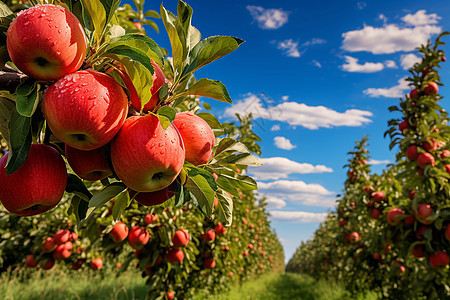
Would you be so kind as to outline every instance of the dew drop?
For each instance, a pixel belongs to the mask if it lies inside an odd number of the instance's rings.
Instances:
[[[61,52],[57,51],[56,53],[57,55],[61,55]]]
[[[87,98],[90,100],[93,100],[97,98],[97,96],[95,95],[91,95]]]
[[[30,23],[30,21],[27,21],[23,24],[26,26],[28,26]]]
[[[159,143],[158,145],[159,147],[163,147],[165,145],[163,143]]]
[[[165,152],[165,150],[161,150],[160,153],[162,156]]]

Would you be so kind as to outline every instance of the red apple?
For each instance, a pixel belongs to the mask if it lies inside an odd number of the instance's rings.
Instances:
[[[351,243],[355,243],[359,241],[360,237],[360,235],[356,232],[351,232],[349,235],[349,240]]]
[[[41,262],[41,266],[44,270],[48,270],[52,268],[53,267],[55,262],[53,262],[55,261],[51,258],[48,259]]]
[[[418,228],[415,234],[415,235],[417,239],[422,239],[426,231],[431,229],[431,227],[429,226],[422,226],[418,227]]]
[[[379,209],[375,208],[372,208],[370,215],[372,219],[377,219],[379,218],[381,213]]]
[[[70,241],[76,241],[74,240],[78,239],[78,234],[74,232],[73,231],[70,235]]]
[[[170,248],[167,254],[166,255],[167,260],[172,263],[178,263],[183,261],[184,259],[184,255],[183,251],[175,248]]]
[[[70,242],[66,242],[66,243],[58,245],[58,246],[53,253],[53,258],[56,260],[63,260],[67,258],[71,255],[73,247],[72,243]]]
[[[226,228],[222,225],[223,224],[219,222],[215,227],[214,230],[217,235],[222,235],[226,232]]]
[[[438,93],[439,89],[439,86],[434,82],[430,82],[425,86],[424,91],[425,95],[434,94]]]
[[[445,232],[445,238],[450,241],[450,224],[447,224]]]
[[[427,152],[425,153],[420,153],[417,159],[418,164],[421,168],[425,168],[428,165],[432,165],[433,167],[435,163],[435,159],[433,155]]]
[[[426,204],[421,204],[417,206],[417,215],[415,216],[417,220],[423,224],[427,225],[433,223],[433,221],[427,220],[426,219],[431,216],[433,215],[433,211],[430,205]]]
[[[74,172],[81,178],[85,180],[91,181],[95,181],[100,180],[112,175],[112,172],[109,166],[105,156],[105,147],[101,147],[90,151],[79,150],[75,148],[65,145],[65,154],[69,164]]]
[[[154,214],[147,214],[144,218],[144,223],[147,225],[154,223],[158,218],[158,216]]]
[[[381,201],[385,200],[386,197],[384,192],[382,191],[377,191],[373,193],[372,192],[372,197],[373,201],[377,202],[381,202]]]
[[[371,193],[372,191],[372,187],[371,186],[367,186],[365,187],[364,188],[364,192]]]
[[[203,265],[205,269],[211,269],[215,267],[216,266],[216,262],[215,262],[214,258],[208,258],[204,260]]]
[[[174,182],[167,187],[157,191],[151,192],[141,192],[137,193],[136,191],[129,189],[129,193],[131,198],[135,197],[134,198],[137,202],[141,204],[141,205],[148,206],[158,205],[163,203],[174,196],[175,194],[175,187]]]
[[[414,199],[416,192],[417,191],[414,190],[410,191],[409,195],[409,199],[412,200]]]
[[[127,119],[123,125],[120,131],[111,143],[111,158],[114,169],[118,177],[129,187],[133,190],[141,192],[152,192],[161,190],[167,187],[173,182],[180,172],[184,163],[185,153],[182,139],[175,127],[171,125],[165,131],[162,127],[158,118],[154,115],[150,114],[145,116],[135,116]]]
[[[381,261],[381,255],[377,252],[376,251],[373,255],[373,257],[374,259],[379,261],[380,259]]]
[[[59,230],[54,236],[53,238],[56,244],[59,245],[67,242],[68,241],[69,241],[71,234],[69,230]]]
[[[138,226],[135,226],[131,228],[131,229],[128,236],[128,241],[133,248],[136,249],[142,249],[148,242],[150,238],[149,232],[146,228]]]
[[[449,264],[449,258],[448,254],[442,251],[437,251],[436,253],[430,254],[429,261],[433,268],[443,267]]]
[[[25,162],[21,167],[12,174],[6,176],[6,171],[5,167],[9,153],[3,156],[0,160],[0,200],[6,209],[12,213],[21,216],[29,216],[42,213],[51,209],[59,203],[64,193],[67,181],[67,170],[63,159],[55,149],[49,146],[42,144],[32,144]]]
[[[410,146],[409,146],[406,152],[406,156],[411,160],[416,160],[418,156],[417,147],[416,145],[412,145]]]
[[[142,110],[145,113],[153,110],[157,105],[160,99],[159,95],[159,91],[162,86],[166,83],[166,79],[164,74],[160,67],[151,59],[151,63],[154,69],[154,72],[152,76],[153,84],[150,90],[152,96],[149,102],[145,104]],[[141,100],[137,97],[131,97],[131,104],[133,108],[137,111],[141,111]],[[125,82],[126,86],[130,90],[129,86]],[[134,85],[133,88],[134,90]]]
[[[128,112],[128,99],[123,89],[114,79],[107,75],[93,70],[82,70],[65,76],[49,87],[44,94],[42,105],[42,110],[48,125],[55,136],[61,141],[74,148],[81,150],[92,150],[103,146],[109,142],[117,134],[125,120]]]
[[[42,245],[42,248],[44,252],[51,252],[55,250],[57,246],[57,245],[53,237],[47,237],[45,241]]]
[[[436,150],[438,146],[436,142],[433,138],[427,138],[427,141],[425,141],[422,143],[422,147],[427,151],[434,150]]]
[[[103,260],[100,258],[95,258],[95,259],[91,261],[90,266],[93,270],[98,270],[102,268],[103,264]]]
[[[186,151],[186,156],[185,160],[195,165],[199,165],[206,164],[212,157],[212,152],[215,141],[215,137],[213,131],[206,121],[194,114],[189,112],[177,113],[173,123],[178,129],[183,139]]]
[[[450,150],[444,150],[441,154],[440,156],[442,160],[443,159],[449,156],[450,156]]]
[[[109,234],[114,242],[117,243],[118,243],[126,239],[128,235],[129,230],[127,226],[127,225],[120,221],[117,223],[116,223],[112,230],[109,233]]]
[[[419,94],[418,96],[418,92],[416,88],[412,90],[411,90],[410,94],[410,98],[413,99],[418,98]]]
[[[83,263],[83,261],[84,260],[80,259],[78,261],[72,264],[71,268],[72,270],[76,270],[80,269]]]
[[[411,248],[411,253],[414,257],[418,258],[425,257],[424,249],[423,245],[419,245],[415,246],[412,250]]]
[[[405,132],[403,132],[407,129],[411,129],[411,127],[407,121],[406,120],[402,122],[399,125],[399,129],[402,133],[404,136]]]
[[[174,295],[175,296],[173,291],[168,291],[167,294],[167,298],[170,300],[174,299]]]
[[[172,239],[172,244],[173,242],[174,247],[179,247],[186,246],[189,242],[189,234],[187,230],[183,230],[183,229],[181,230],[177,230],[174,235]]]
[[[342,227],[346,225],[347,223],[348,222],[342,219],[340,219],[339,222],[340,227]]]
[[[37,263],[33,255],[31,254],[26,257],[26,266],[30,268],[32,268],[36,267]]]
[[[81,67],[85,57],[87,45],[87,39],[82,26],[74,14],[60,6],[52,5],[37,5],[19,13],[10,26],[7,33],[7,47],[9,55],[14,64],[22,71],[26,74],[38,80],[45,81],[54,80],[62,77],[67,74],[75,72]]]
[[[205,232],[202,237],[205,241],[211,241],[215,240],[215,232],[213,230],[209,230]]]
[[[404,218],[403,221],[404,221],[406,225],[413,225],[415,221],[415,217],[413,216],[408,216]]]
[[[392,208],[387,214],[387,221],[389,225],[394,226],[398,225],[400,222],[401,221],[397,218],[395,217],[398,215],[403,215],[404,213],[401,209],[397,208]]]

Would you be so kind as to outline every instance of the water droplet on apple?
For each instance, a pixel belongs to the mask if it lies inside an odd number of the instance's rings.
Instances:
[[[52,43],[53,46],[57,44],[56,43],[55,41],[53,42]]]
[[[74,91],[77,92],[81,89],[78,88],[75,88]]]
[[[31,22],[27,21],[24,23],[24,26],[28,26],[30,23]]]
[[[61,52],[57,51],[56,53],[57,55],[61,55]]]
[[[163,147],[164,145],[164,143],[159,143],[158,145],[159,147]]]
[[[40,35],[38,34],[36,34],[36,38],[39,38]]]
[[[58,33],[61,33],[61,31],[62,30],[58,29]]]
[[[161,150],[160,153],[162,156],[165,152],[165,150]]]
[[[25,43],[27,39],[27,37],[23,37],[21,40],[22,43]]]
[[[87,86],[89,84],[85,83],[82,83],[82,86]]]

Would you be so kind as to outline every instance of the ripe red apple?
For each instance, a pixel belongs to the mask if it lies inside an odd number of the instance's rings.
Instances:
[[[450,150],[444,150],[441,154],[440,156],[442,160],[443,159],[449,156],[450,156]]]
[[[38,80],[45,81],[54,80],[76,71],[81,67],[85,57],[87,45],[87,39],[82,26],[74,14],[60,6],[52,5],[37,5],[19,13],[10,26],[7,33],[7,47],[9,55],[14,64],[22,71],[26,74]]]
[[[71,255],[73,247],[72,243],[70,242],[66,242],[66,243],[58,245],[58,246],[53,253],[53,258],[56,260],[63,260],[67,258]]]
[[[426,231],[431,229],[431,227],[429,226],[422,226],[418,227],[418,228],[415,234],[415,235],[417,239],[422,239]]]
[[[91,261],[90,266],[93,270],[97,270],[101,269],[103,265],[103,261],[102,259],[98,257]]]
[[[92,150],[103,146],[109,142],[117,134],[125,120],[128,112],[128,99],[122,87],[111,77],[105,74],[92,70],[82,70],[65,76],[49,87],[44,94],[42,105],[42,111],[50,129],[57,138],[71,147],[81,150]]]
[[[37,263],[33,255],[31,254],[26,257],[26,266],[30,268],[36,267]]]
[[[182,139],[175,127],[171,125],[165,131],[162,127],[158,118],[154,115],[150,114],[145,116],[135,116],[127,119],[123,125],[120,131],[111,143],[111,158],[114,169],[117,175],[127,186],[136,191],[143,192],[152,192],[162,190],[171,184],[179,174],[184,164],[185,153]]]
[[[117,243],[118,243],[126,239],[128,235],[129,230],[126,224],[120,221],[117,223],[116,223],[112,230],[111,230],[109,234],[114,242]]]
[[[416,145],[412,145],[410,146],[409,146],[406,152],[406,156],[411,160],[416,160],[418,156],[417,147]]]
[[[422,147],[427,151],[434,150],[436,150],[438,146],[436,142],[433,138],[427,138],[427,141],[425,141],[422,143]]]
[[[138,226],[133,226],[129,232],[128,239],[128,241],[133,248],[136,249],[142,249],[148,242],[150,238],[149,232],[146,228]]]
[[[445,232],[445,238],[450,241],[450,224],[447,224]]]
[[[83,261],[84,260],[80,259],[78,261],[72,264],[71,268],[72,270],[76,270],[80,269],[83,263]]]
[[[134,198],[137,202],[141,204],[141,205],[148,206],[158,205],[163,203],[174,196],[175,194],[175,187],[174,183],[173,183],[169,185],[169,186],[158,191],[150,192],[140,192],[136,194],[137,192],[133,190],[129,189],[129,193],[131,198],[135,197]]]
[[[215,232],[213,230],[209,230],[205,232],[202,237],[205,241],[211,241],[215,240]]]
[[[51,252],[55,250],[57,246],[56,242],[55,242],[53,237],[47,237],[45,241],[42,245],[42,248],[44,252]]]
[[[356,232],[351,232],[349,235],[349,240],[351,243],[355,243],[359,241],[360,237],[360,235]]]
[[[253,244],[250,243],[247,245],[248,249],[253,250],[254,248]]]
[[[6,209],[12,213],[21,216],[29,216],[39,214],[49,210],[58,204],[64,193],[67,181],[67,170],[63,159],[55,149],[47,145],[41,144],[32,144],[25,162],[21,167],[12,174],[6,176],[6,171],[5,167],[9,153],[3,156],[0,160],[0,200]]]
[[[384,192],[382,191],[377,191],[373,193],[372,192],[372,197],[373,201],[377,202],[381,202],[381,201],[385,200],[386,197]]]
[[[68,241],[69,241],[71,234],[69,230],[65,230],[61,229],[53,236],[53,238],[56,244],[59,245],[67,242]]]
[[[435,159],[433,155],[427,152],[425,153],[420,153],[417,159],[418,164],[421,168],[425,168],[428,165],[432,165],[433,167],[435,163]]]
[[[413,216],[408,216],[404,218],[403,221],[404,221],[406,225],[413,225],[415,221],[415,217]]]
[[[424,91],[424,92],[426,95],[433,94],[437,94],[439,90],[439,86],[434,82],[430,82],[425,86]]]
[[[172,244],[173,242],[174,247],[179,247],[186,246],[189,242],[189,234],[187,230],[181,229],[183,230],[177,230],[174,235],[172,239]]]
[[[411,253],[414,257],[418,258],[425,257],[424,249],[423,245],[419,245],[415,246],[412,250],[411,248]]]
[[[433,268],[443,267],[449,264],[449,258],[448,254],[442,251],[438,251],[435,253],[430,254],[429,261]]]
[[[418,96],[418,92],[416,88],[410,91],[410,98],[413,99],[418,98],[419,94]]]
[[[372,208],[370,213],[370,217],[373,219],[377,219],[379,218],[381,213],[379,209],[375,208]]]
[[[372,191],[372,187],[371,186],[367,186],[365,187],[364,188],[364,192],[371,193]]]
[[[154,223],[158,218],[158,216],[154,214],[147,214],[144,218],[144,223],[147,225]]]
[[[112,175],[112,172],[107,162],[105,155],[105,147],[101,147],[93,150],[87,151],[81,150],[65,145],[65,154],[69,164],[74,172],[81,178],[85,180],[91,181],[95,181],[100,180]]]
[[[55,262],[53,262],[55,261],[51,258],[48,259],[41,262],[41,266],[44,270],[48,270],[52,268],[53,267]]]
[[[73,231],[70,235],[70,239],[68,240],[72,241],[76,241],[74,240],[78,239],[78,234],[74,232]]]
[[[427,225],[432,223],[434,221],[426,220],[426,219],[431,216],[433,215],[433,211],[430,205],[426,204],[421,204],[417,206],[417,215],[415,216],[417,220],[423,224]]]
[[[405,132],[403,132],[407,129],[411,129],[411,127],[407,121],[405,120],[406,121],[402,121],[399,125],[399,129],[402,133],[404,136]]]
[[[226,228],[224,227],[222,223],[219,222],[215,227],[214,230],[217,235],[222,235],[226,232]]]
[[[168,291],[167,294],[167,298],[170,300],[174,299],[174,295],[175,296],[173,291]]]
[[[178,263],[183,261],[184,259],[184,254],[182,250],[174,248],[170,248],[167,254],[166,255],[167,260],[172,263]]]
[[[340,219],[339,222],[340,227],[342,227],[346,225],[347,223],[348,222],[342,219]]]
[[[378,261],[381,260],[381,255],[377,252],[376,251],[373,255],[373,258]]]
[[[207,163],[212,157],[212,152],[215,141],[215,137],[213,131],[206,121],[194,114],[189,112],[177,113],[173,123],[179,131],[184,143],[186,151],[186,156],[185,160],[195,165],[201,165]]]
[[[397,208],[392,208],[387,214],[387,221],[389,225],[394,226],[398,225],[400,222],[400,220],[395,217],[398,215],[403,215],[404,213],[401,209]]]
[[[150,89],[151,95],[152,95],[150,101],[144,105],[143,110],[145,113],[153,110],[157,105],[160,99],[159,95],[159,91],[162,86],[166,83],[166,79],[164,74],[160,67],[151,59],[151,63],[154,69],[154,72],[152,76],[153,81],[153,85]],[[131,97],[131,104],[133,108],[137,111],[141,111],[141,100],[137,97]],[[129,86],[125,82],[126,86],[130,90]],[[134,89],[134,85],[132,88]]]
[[[205,269],[211,269],[215,267],[216,265],[216,260],[215,262],[214,258],[208,258],[204,260],[203,265]]]
[[[409,194],[409,199],[412,200],[414,199],[416,192],[415,190],[411,190]]]

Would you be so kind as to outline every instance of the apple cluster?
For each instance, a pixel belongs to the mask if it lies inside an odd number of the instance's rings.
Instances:
[[[81,179],[94,182],[114,175],[127,186],[131,196],[143,205],[153,205],[162,203],[174,195],[174,182],[181,171],[185,160],[195,165],[205,164],[212,158],[215,136],[208,123],[193,113],[187,112],[178,113],[168,128],[164,129],[157,115],[152,112],[160,101],[158,90],[167,82],[160,67],[153,61],[154,72],[151,100],[143,107],[129,76],[122,67],[116,67],[129,93],[129,97],[118,82],[107,74],[91,69],[83,69],[87,48],[87,39],[81,24],[72,13],[60,6],[52,5],[37,5],[19,13],[9,27],[7,37],[7,49],[15,66],[29,76],[48,85],[43,95],[41,109],[47,125],[55,137],[64,144],[64,153],[71,168]],[[8,211],[23,216],[38,214],[46,211],[58,204],[64,192],[67,180],[67,171],[61,155],[49,145],[32,144],[26,161],[17,171],[7,176],[5,166],[8,160],[8,153],[0,161],[0,186],[0,200]]]

